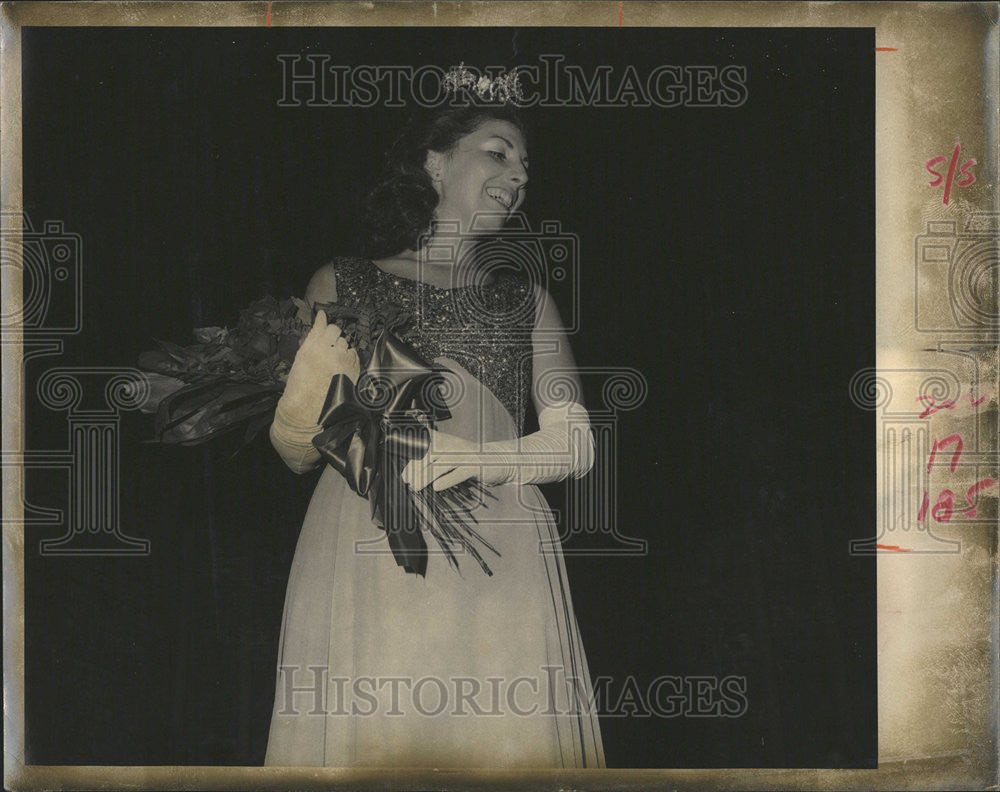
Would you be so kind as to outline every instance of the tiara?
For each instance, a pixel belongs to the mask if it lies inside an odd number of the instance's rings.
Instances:
[[[517,68],[493,78],[486,75],[478,75],[466,68],[463,60],[458,67],[453,66],[441,79],[446,92],[457,94],[460,89],[465,88],[470,90],[484,100],[489,101],[497,101],[504,104],[521,101],[524,99]]]

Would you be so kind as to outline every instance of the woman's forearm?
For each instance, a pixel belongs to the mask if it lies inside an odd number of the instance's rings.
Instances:
[[[315,468],[322,458],[311,441],[323,428],[317,424],[333,375],[344,374],[354,382],[358,378],[359,362],[356,350],[350,348],[337,324],[328,324],[326,313],[321,310],[316,312],[313,325],[298,350],[287,378],[284,391],[278,403],[269,434],[273,445],[290,469],[297,473],[303,473]]]
[[[487,455],[496,461],[496,469],[492,460],[488,466],[497,472],[488,476],[496,483],[540,484],[581,477],[591,470],[595,461],[595,447],[593,435],[585,408],[577,403],[568,402],[543,409],[539,415],[539,431],[514,440],[486,443],[485,448]]]

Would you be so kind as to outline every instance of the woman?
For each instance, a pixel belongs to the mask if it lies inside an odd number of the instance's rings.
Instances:
[[[387,551],[384,532],[372,522],[370,506],[328,465],[322,474],[303,523],[289,580],[280,642],[278,677],[266,765],[489,767],[604,767],[603,749],[590,683],[553,517],[535,484],[583,475],[593,466],[594,447],[572,354],[555,305],[544,289],[521,275],[476,264],[433,221],[457,223],[463,238],[476,243],[495,234],[525,200],[528,170],[524,125],[510,107],[440,107],[412,119],[391,149],[384,177],[366,201],[367,258],[339,258],[317,271],[306,289],[309,305],[336,301],[347,305],[392,302],[417,315],[418,329],[410,343],[423,358],[446,370],[446,399],[451,418],[438,422],[425,457],[411,461],[401,474],[408,486],[443,491],[471,478],[479,479],[493,496],[475,506],[476,530],[499,554],[486,553],[490,576],[470,556],[458,554],[459,571],[431,547],[425,577],[405,572]],[[312,442],[332,375],[343,372],[356,381],[359,359],[321,310],[298,353],[271,429],[272,443],[292,470],[303,473],[321,463]],[[540,430],[522,438],[527,398],[533,398]]]

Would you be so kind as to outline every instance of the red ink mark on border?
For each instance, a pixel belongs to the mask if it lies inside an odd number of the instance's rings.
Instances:
[[[925,395],[916,397],[917,402],[925,402],[929,401],[930,403],[918,417],[922,419],[926,418],[944,409],[953,410],[957,407],[955,399],[946,399],[939,404],[934,396]],[[993,395],[997,391],[993,391],[983,395],[977,400],[972,392],[967,393],[971,407],[976,408],[985,402],[989,395]],[[930,171],[939,177],[933,182],[927,183],[932,186],[936,186],[942,182],[943,178],[934,171]],[[940,157],[933,160],[928,161],[927,166],[928,167],[937,160],[943,161],[947,158]],[[955,183],[960,186],[964,186],[960,180]]]
[[[926,170],[937,178],[927,183],[929,186],[936,187],[945,182],[945,187],[943,201],[944,205],[948,205],[953,184],[963,188],[977,181],[975,175],[966,170],[978,163],[975,159],[970,159],[963,163],[958,169],[964,178],[955,180],[955,173],[961,149],[961,142],[956,142],[950,161],[946,178],[933,168],[948,160],[948,157],[941,156],[935,157],[925,163]]]
[[[898,51],[898,48],[886,47],[876,47],[875,50],[877,52],[889,52]]]
[[[890,545],[876,544],[876,548],[886,550],[901,552],[911,552],[911,550],[909,549],[898,547],[900,546]]]
[[[267,7],[267,26],[271,26],[271,6],[272,4],[269,0]]]
[[[623,0],[619,5],[619,26],[622,26],[623,22]]]
[[[962,146],[957,142],[953,150],[953,154],[950,160],[945,187],[943,202],[946,206],[949,202],[951,189],[954,179],[955,171],[959,154]]]
[[[956,449],[952,456],[950,464],[950,472],[954,473],[963,451],[964,443],[960,434],[952,434],[939,441],[935,438],[927,466],[927,473],[930,474],[937,452],[946,446],[954,444]]]

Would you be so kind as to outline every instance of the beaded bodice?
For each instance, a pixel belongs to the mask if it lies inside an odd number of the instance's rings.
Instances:
[[[394,303],[414,316],[416,330],[408,342],[428,363],[442,356],[456,361],[493,393],[509,412],[519,435],[523,434],[525,410],[531,392],[532,374],[532,338],[536,308],[535,292],[528,278],[508,271],[498,271],[492,283],[447,289],[387,273],[367,258],[342,257],[333,260],[338,302],[352,307],[368,304]]]

